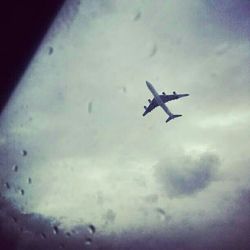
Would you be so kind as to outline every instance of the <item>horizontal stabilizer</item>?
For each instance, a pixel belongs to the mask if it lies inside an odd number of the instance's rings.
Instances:
[[[170,122],[169,121],[178,117],[181,117],[183,115],[171,115],[171,117],[170,115],[166,121],[166,122]]]

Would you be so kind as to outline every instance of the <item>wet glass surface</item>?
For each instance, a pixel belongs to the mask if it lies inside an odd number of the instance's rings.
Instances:
[[[1,159],[0,188],[0,237],[5,248],[22,250],[37,249],[226,249],[245,249],[249,242],[248,234],[250,229],[249,202],[249,94],[250,30],[248,26],[250,18],[245,13],[250,7],[248,1],[221,1],[220,5],[213,1],[120,1],[87,1],[67,1],[48,33],[1,115],[0,154]],[[159,107],[143,118],[144,107],[152,97],[145,84],[146,80],[152,82],[159,93],[190,93],[189,99],[177,100],[167,104],[171,112],[184,116],[166,124],[166,115]],[[238,28],[227,20],[238,20]]]

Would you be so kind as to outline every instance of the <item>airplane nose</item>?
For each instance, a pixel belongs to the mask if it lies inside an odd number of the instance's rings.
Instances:
[[[146,84],[149,89],[152,88],[152,84],[150,82],[146,81]]]

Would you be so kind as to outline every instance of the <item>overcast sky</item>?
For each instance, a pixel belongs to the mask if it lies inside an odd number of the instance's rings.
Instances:
[[[250,4],[247,0],[214,1],[182,0],[90,1],[67,1],[19,84],[1,117],[1,156],[4,154],[2,180],[11,184],[12,189],[5,189],[5,195],[24,213],[38,213],[45,217],[53,217],[61,223],[62,228],[71,229],[80,224],[90,223],[95,225],[103,240],[109,241],[113,232],[117,232],[117,241],[122,242],[125,231],[133,243],[132,234],[141,239],[151,236],[154,242],[159,242],[158,249],[164,249],[165,240],[178,247],[177,241],[185,241],[197,248],[202,244],[216,244],[216,237],[211,237],[211,243],[196,235],[212,235],[213,228],[220,232],[229,230],[235,224],[242,230],[236,234],[233,230],[225,241],[228,245],[231,236],[236,241],[247,232],[248,220],[241,223],[239,203],[249,196],[249,164],[250,86],[249,82],[250,44]],[[172,112],[184,116],[165,124],[166,114],[159,108],[142,118],[143,108],[152,96],[145,84],[146,80],[150,81],[160,93],[189,93],[190,96],[167,104]],[[192,228],[193,235],[187,236],[188,228]],[[11,168],[15,163],[18,167],[17,172]],[[144,228],[145,235],[138,234]],[[197,236],[202,243],[194,241]],[[20,195],[19,189],[26,193]]]

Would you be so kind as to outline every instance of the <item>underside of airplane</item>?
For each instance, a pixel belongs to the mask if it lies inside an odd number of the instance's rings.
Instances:
[[[184,97],[189,96],[189,94],[177,94],[174,90],[173,93],[168,95],[164,92],[163,91],[161,95],[157,93],[157,92],[153,86],[150,82],[146,81],[146,83],[149,89],[153,95],[155,97],[151,100],[152,99],[148,99],[149,104],[148,106],[144,106],[145,111],[143,114],[144,117],[146,115],[154,109],[159,106],[161,106],[164,111],[168,114],[168,119],[165,121],[167,122],[178,117],[182,116],[183,115],[178,115],[172,114],[172,113],[168,108],[165,103],[174,100]]]

